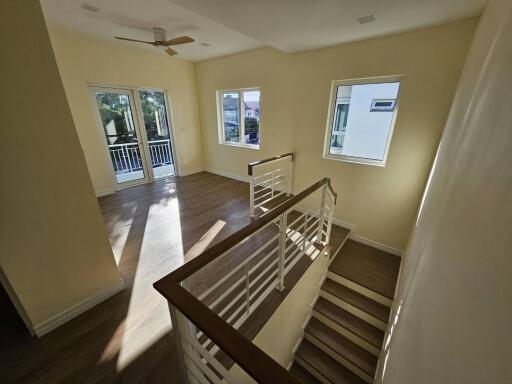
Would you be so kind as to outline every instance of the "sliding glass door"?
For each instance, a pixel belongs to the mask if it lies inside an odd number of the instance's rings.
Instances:
[[[175,175],[175,166],[171,138],[171,129],[168,116],[165,92],[158,90],[140,90],[119,88],[91,87],[91,91],[93,95],[99,123],[106,140],[107,148],[117,186],[122,187],[141,183],[163,177]]]
[[[153,176],[156,179],[163,177],[175,175],[175,171],[171,141],[171,134],[169,120],[167,114],[167,108],[165,92],[157,90],[139,90],[139,98],[141,105],[142,114],[147,141]]]

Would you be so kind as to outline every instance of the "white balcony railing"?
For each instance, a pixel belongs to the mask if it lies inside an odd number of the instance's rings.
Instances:
[[[289,197],[293,192],[294,164],[294,153],[287,153],[285,154],[276,156],[266,159],[252,162],[248,164],[248,173],[250,180],[250,216],[254,217],[258,208],[263,206],[273,199],[285,194]]]
[[[109,149],[114,169],[116,175],[141,171],[143,168],[143,164],[138,143],[126,143],[122,144],[113,144],[109,145]],[[173,163],[172,152],[169,139],[165,139],[163,140],[154,140],[148,142],[151,161],[152,168],[174,164]]]

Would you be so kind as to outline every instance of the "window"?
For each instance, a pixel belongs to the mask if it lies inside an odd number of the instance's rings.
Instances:
[[[260,140],[260,89],[251,89],[220,91],[218,93],[218,102],[219,108],[218,112],[219,122],[219,142],[222,144],[248,147],[258,149]]]
[[[326,135],[324,154],[325,158],[337,160],[384,166],[385,164],[390,143],[397,111],[397,106],[400,84],[400,77],[368,79],[349,81],[333,81],[331,104],[329,110],[328,125]]]

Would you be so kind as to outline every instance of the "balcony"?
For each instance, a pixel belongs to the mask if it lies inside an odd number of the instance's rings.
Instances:
[[[133,143],[113,144],[109,145],[109,150],[116,177],[119,183],[127,182],[144,178],[143,163],[138,142]],[[154,140],[148,142],[149,150],[154,177],[156,179],[175,175],[175,170],[173,162],[172,151],[169,138],[162,140]]]

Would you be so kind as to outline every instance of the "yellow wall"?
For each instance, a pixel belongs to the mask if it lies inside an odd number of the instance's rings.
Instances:
[[[266,48],[197,63],[197,77],[205,162],[207,168],[246,177],[246,162],[293,150],[297,155],[295,188],[302,189],[324,176],[332,177],[334,187],[340,197],[335,213],[336,218],[355,225],[357,235],[400,249],[404,249],[418,206],[419,202],[452,99],[462,66],[478,20],[472,19],[427,29],[290,55]],[[338,80],[401,74],[406,76],[402,82],[400,106],[386,168],[322,159],[331,81]],[[218,144],[215,90],[248,87],[261,86],[261,146],[259,151],[224,146]]]
[[[37,326],[78,303],[119,285],[121,281],[105,231],[104,226],[54,57],[39,2],[10,0],[0,2],[0,35],[3,53],[0,62],[0,72],[3,80],[0,89],[0,114],[2,121],[0,132],[0,177],[2,181],[0,192],[1,209],[0,218],[0,276],[10,292],[15,291],[14,301],[24,307],[22,312],[29,326]]]
[[[178,164],[182,172],[189,172],[203,167],[194,64],[177,59],[137,49],[133,49],[86,39],[65,31],[50,31],[52,43],[68,100],[96,193],[110,191],[114,188],[111,168],[101,132],[98,128],[89,92],[88,83],[166,89],[169,95],[176,148],[178,155]]]
[[[404,258],[397,293],[391,315],[392,324],[374,383],[398,384],[493,383],[512,383],[512,366],[510,362],[512,311],[512,112],[510,105],[512,94],[512,2],[508,0],[490,0],[479,25],[452,106],[441,141],[439,151],[418,219]]]

